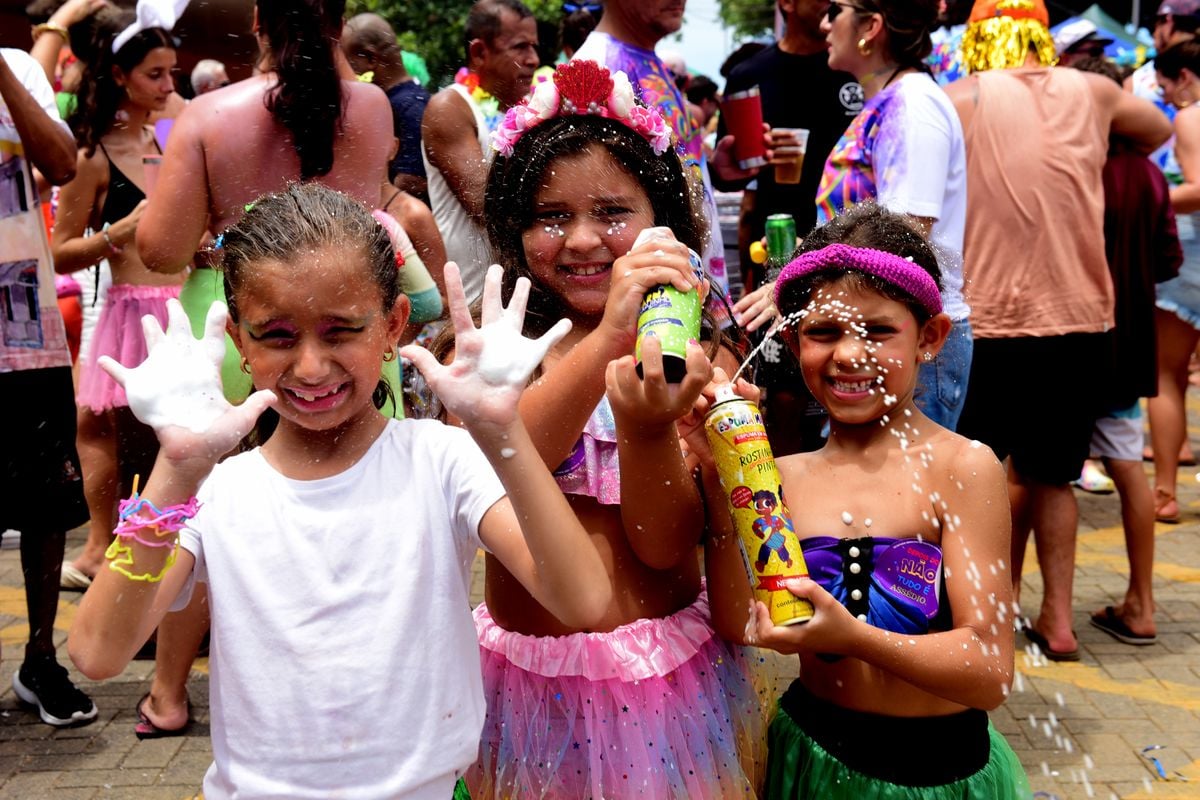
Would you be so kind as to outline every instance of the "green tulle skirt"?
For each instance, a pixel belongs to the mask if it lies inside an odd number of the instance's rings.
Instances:
[[[214,301],[225,302],[223,276],[220,271],[208,268],[195,269],[189,276],[180,291],[179,300],[187,315],[194,335],[198,337],[203,336],[206,314]],[[220,370],[224,393],[230,404],[239,405],[248,397],[253,388],[250,376],[241,369],[241,358],[230,336],[225,334],[225,354]],[[404,418],[402,398],[402,380],[399,359],[388,362],[381,362],[381,377],[392,389],[392,396],[381,410],[386,417]]]
[[[1027,800],[1033,795],[1019,760],[1006,741],[989,723],[990,756],[982,768],[965,778],[935,785],[902,785],[869,775],[848,766],[812,739],[781,705],[769,731],[769,752],[764,800],[841,800]],[[930,740],[923,759],[939,758],[938,742]]]

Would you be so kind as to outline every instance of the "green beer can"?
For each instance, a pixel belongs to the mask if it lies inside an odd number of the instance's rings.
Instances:
[[[768,216],[765,223],[765,235],[767,246],[768,269],[778,269],[785,265],[791,258],[797,244],[797,236],[795,220],[790,214],[779,213]]]

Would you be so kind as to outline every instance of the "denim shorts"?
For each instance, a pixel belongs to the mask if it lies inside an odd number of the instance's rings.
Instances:
[[[941,351],[932,362],[920,364],[914,401],[920,410],[934,422],[952,431],[956,429],[966,398],[966,393],[973,352],[973,338],[972,329],[968,319],[956,320]]]
[[[1200,330],[1200,240],[1193,239],[1185,241],[1181,238],[1181,244],[1184,250],[1184,261],[1178,276],[1157,286],[1157,294],[1156,305],[1163,310],[1173,313],[1194,328]]]

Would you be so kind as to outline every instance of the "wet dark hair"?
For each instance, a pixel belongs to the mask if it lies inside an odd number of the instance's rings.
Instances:
[[[340,127],[343,98],[341,82],[335,63],[334,49],[341,32],[345,0],[257,0],[258,24],[269,45],[278,83],[267,95],[266,106],[277,121],[291,133],[293,147],[300,161],[301,179],[307,180],[330,173],[334,160],[334,142]]]
[[[916,68],[928,71],[923,61],[932,51],[931,32],[938,27],[938,0],[864,0],[863,7],[867,13],[880,13],[887,33],[887,43],[889,54],[894,62],[901,68]]]
[[[621,122],[592,115],[565,115],[545,121],[526,132],[508,158],[497,154],[489,171],[484,206],[487,232],[496,260],[505,266],[503,282],[504,296],[508,297],[520,276],[529,278],[532,284],[525,329],[539,336],[567,313],[567,307],[557,297],[540,286],[528,267],[521,235],[535,224],[534,215],[535,201],[552,164],[559,159],[580,156],[591,148],[602,148],[644,189],[655,214],[654,225],[669,227],[680,241],[697,252],[702,252],[706,231],[699,205],[699,188],[690,181],[673,147],[657,156],[645,138]]]
[[[1171,80],[1178,80],[1185,68],[1200,77],[1200,41],[1194,40],[1186,40],[1173,45],[1157,55],[1154,60],[1154,69]]]
[[[943,283],[935,252],[925,237],[907,216],[890,212],[870,202],[855,205],[829,222],[813,230],[797,249],[795,255],[816,251],[833,244],[840,244],[883,251],[908,259],[928,272],[940,289]],[[831,284],[842,283],[852,289],[868,289],[907,306],[921,325],[931,318],[930,312],[906,292],[889,282],[868,273],[836,266],[795,279],[786,285],[778,303],[780,314],[786,316],[805,307],[815,291]]]
[[[256,200],[237,223],[225,229],[222,236],[220,269],[224,272],[224,287],[230,320],[239,322],[238,298],[248,276],[253,274],[256,264],[266,260],[288,262],[301,252],[329,246],[339,247],[349,257],[352,252],[361,253],[370,269],[372,279],[380,291],[383,311],[390,311],[402,291],[394,251],[387,233],[362,204],[341,193],[317,183],[292,183],[282,192],[264,195]],[[377,408],[382,408],[391,395],[390,388],[381,380],[372,397]]]
[[[94,154],[101,138],[110,130],[119,106],[126,94],[113,75],[113,68],[117,67],[127,75],[143,61],[151,51],[162,47],[176,49],[177,44],[170,33],[160,28],[149,28],[133,35],[115,55],[112,51],[112,41],[135,18],[131,12],[107,18],[106,24],[91,28],[92,36],[88,49],[92,56],[88,61],[78,93],[75,111],[69,116],[68,123],[75,135],[78,144],[90,158]]]
[[[534,15],[521,0],[478,0],[469,10],[464,29],[464,52],[466,63],[470,63],[470,43],[476,39],[481,40],[490,46],[502,29],[502,14],[504,10],[514,12],[521,21]]]

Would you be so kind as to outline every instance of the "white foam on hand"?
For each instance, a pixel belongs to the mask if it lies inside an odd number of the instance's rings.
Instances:
[[[181,427],[199,435],[207,432],[233,408],[224,397],[220,375],[220,366],[225,353],[224,332],[228,312],[224,303],[214,302],[206,316],[204,336],[198,340],[193,336],[187,316],[178,300],[172,299],[167,302],[168,324],[165,333],[154,316],[146,315],[142,321],[148,355],[140,365],[130,369],[105,356],[99,359],[99,366],[124,387],[130,408],[138,419],[158,432],[170,427]]]
[[[401,354],[415,364],[446,408],[469,425],[473,422],[503,424],[516,418],[516,404],[531,375],[552,347],[564,337],[571,328],[569,320],[561,320],[539,339],[527,338],[521,334],[530,289],[529,280],[518,279],[507,309],[503,305],[501,295],[502,266],[492,265],[487,273],[482,301],[481,325],[477,328],[471,318],[457,265],[448,261],[445,272],[451,319],[455,329],[455,360],[449,365],[442,365],[424,348],[412,345],[401,348]]]

